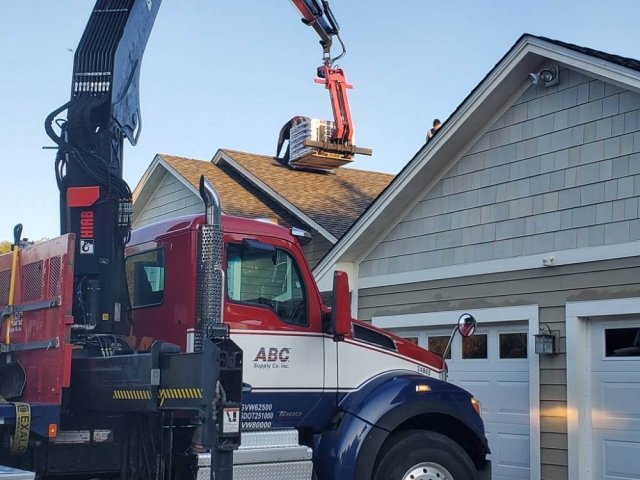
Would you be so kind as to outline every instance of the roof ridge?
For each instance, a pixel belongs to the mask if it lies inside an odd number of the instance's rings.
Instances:
[[[640,60],[636,58],[615,54],[589,47],[540,35],[525,33],[520,38],[529,37],[544,41],[570,50],[603,60],[612,62],[635,71],[640,71]]]
[[[170,154],[162,153],[157,153],[156,155],[161,157],[166,160],[168,158],[167,157],[175,159],[185,160],[199,162],[207,163],[211,163],[210,160],[195,159],[193,158]]]

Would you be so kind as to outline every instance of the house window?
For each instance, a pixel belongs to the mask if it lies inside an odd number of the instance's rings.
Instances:
[[[132,255],[126,258],[125,264],[127,284],[132,308],[148,307],[162,304],[164,298],[165,266],[164,251],[161,249],[157,249]]]
[[[403,337],[403,339],[408,341],[416,345],[418,345],[418,337]]]
[[[503,359],[527,359],[527,333],[501,333],[499,336],[500,358]]]
[[[229,244],[227,252],[227,294],[230,301],[268,309],[273,311],[283,322],[299,326],[308,326],[308,320],[306,298],[303,280],[297,264],[291,254],[284,250],[254,241],[254,244]]]
[[[611,328],[605,329],[605,357],[629,357],[640,356],[640,328],[636,327],[637,328]]]
[[[486,334],[477,334],[470,337],[462,337],[462,359],[488,359],[488,338]]]
[[[432,352],[441,357],[443,354],[449,341],[450,336],[430,336],[428,339],[428,350]],[[445,359],[451,359],[451,350],[450,349]]]

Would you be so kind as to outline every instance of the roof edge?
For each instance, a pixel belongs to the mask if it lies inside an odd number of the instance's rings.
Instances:
[[[200,197],[199,190],[192,184],[181,174],[172,166],[171,166],[169,162],[162,157],[162,155],[158,155],[160,156],[160,164],[168,170],[168,172],[175,176],[182,183],[195,194]]]
[[[153,174],[159,163],[160,155],[156,154],[152,161],[146,169],[141,177],[132,193],[132,201],[134,204],[140,194],[143,190],[150,178]]]

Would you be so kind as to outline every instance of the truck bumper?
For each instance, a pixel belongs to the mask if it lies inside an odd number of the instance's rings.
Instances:
[[[478,469],[478,471],[477,480],[492,480],[491,460],[486,460],[484,466],[480,469]]]

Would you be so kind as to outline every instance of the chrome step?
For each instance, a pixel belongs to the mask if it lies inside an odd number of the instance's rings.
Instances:
[[[241,436],[241,445],[239,450],[259,448],[273,448],[293,446],[299,446],[299,438],[298,431],[294,429],[287,429],[285,430],[263,431],[257,431],[243,432]]]
[[[313,472],[312,449],[303,445],[299,445],[298,430],[283,430],[263,431],[242,433],[241,444],[238,450],[234,452],[233,469],[234,480],[310,480]],[[211,460],[211,453],[196,454],[198,467],[197,480],[209,480]]]

